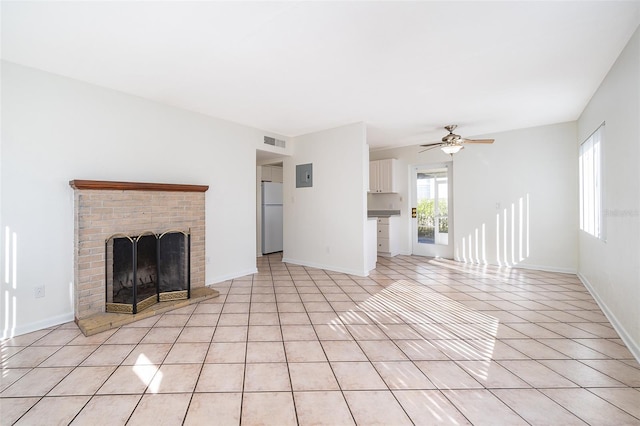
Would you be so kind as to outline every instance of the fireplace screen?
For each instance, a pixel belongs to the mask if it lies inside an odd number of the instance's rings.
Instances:
[[[134,314],[158,302],[190,298],[190,233],[179,231],[168,231],[160,234],[145,232],[135,236],[117,234],[110,237],[105,241],[105,276],[106,312],[130,313]]]

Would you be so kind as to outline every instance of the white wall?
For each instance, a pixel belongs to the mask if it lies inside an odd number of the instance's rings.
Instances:
[[[638,28],[578,120],[578,142],[584,141],[602,122],[607,122],[604,129],[603,156],[603,197],[605,241],[597,239],[579,230],[579,275],[595,297],[621,336],[638,359],[640,358],[640,119],[640,30]]]
[[[577,266],[577,251],[576,247],[578,220],[576,129],[574,122],[493,134],[489,136],[496,139],[494,145],[466,147],[464,152],[454,156],[455,250],[456,259],[474,263],[485,263],[575,273]],[[485,231],[484,241],[482,237],[483,224]]]
[[[495,144],[468,146],[453,157],[454,216],[453,220],[454,252],[456,260],[506,266],[515,266],[575,273],[577,260],[577,155],[575,147],[576,123],[560,124],[486,135],[496,139]],[[402,250],[411,252],[411,240],[409,166],[431,164],[452,160],[438,149],[419,153],[420,147],[406,147],[400,149],[371,152],[372,159],[397,158],[399,168],[403,168],[405,177],[399,184],[399,197],[406,201],[401,203],[403,221]],[[507,208],[507,245],[505,250],[503,236],[505,214]],[[523,224],[520,228],[520,202],[522,198]],[[500,241],[498,246],[496,231],[500,226]],[[526,209],[527,198],[529,202],[528,216]],[[529,239],[527,244],[527,217]],[[496,219],[499,213],[500,219],[499,226]],[[514,219],[513,230],[511,224],[512,215]],[[523,236],[520,240],[520,229]]]
[[[4,334],[19,334],[73,319],[73,192],[67,183],[73,179],[86,179],[199,184],[211,186],[206,195],[206,284],[255,272],[256,148],[263,148],[264,132],[43,72],[2,61],[2,125],[1,192],[2,260],[1,327]],[[45,298],[34,299],[34,287],[45,285]]]
[[[366,186],[368,182],[368,159],[366,147],[366,130],[364,124],[358,123],[294,138],[294,155],[284,159],[284,261],[358,275],[366,275],[368,271],[366,265],[365,230],[367,221],[366,206]],[[296,188],[296,165],[313,163],[313,186],[309,188]]]

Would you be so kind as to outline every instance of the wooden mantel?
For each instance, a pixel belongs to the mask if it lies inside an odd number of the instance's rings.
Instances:
[[[210,186],[206,185],[171,184],[159,183],[127,182],[87,180],[80,180],[76,179],[70,181],[69,184],[73,189],[80,190],[118,190],[141,191],[155,191],[178,192],[206,192]]]

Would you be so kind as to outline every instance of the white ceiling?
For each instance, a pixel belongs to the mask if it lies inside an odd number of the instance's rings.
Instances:
[[[2,2],[2,59],[291,137],[359,121],[367,122],[369,143],[373,149],[438,141],[445,133],[441,126],[456,122],[460,134],[467,137],[576,119],[640,22],[640,1],[426,2],[50,2]]]

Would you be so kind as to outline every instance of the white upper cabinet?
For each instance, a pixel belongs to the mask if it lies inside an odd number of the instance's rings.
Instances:
[[[379,161],[372,161],[370,162],[369,171],[369,192],[373,193],[378,192],[378,185],[379,165]]]
[[[397,192],[394,179],[394,173],[396,165],[396,159],[386,159],[382,160],[370,161],[370,169],[369,180],[370,192],[375,193],[392,193]]]
[[[272,179],[271,172],[272,167],[268,166],[262,166],[261,169],[261,181],[264,181],[271,182]]]
[[[283,183],[283,168],[276,166],[267,165],[262,166],[262,170],[261,181],[276,182]]]
[[[271,175],[272,181],[282,183],[283,181],[283,169],[282,167],[278,167],[272,166]]]

